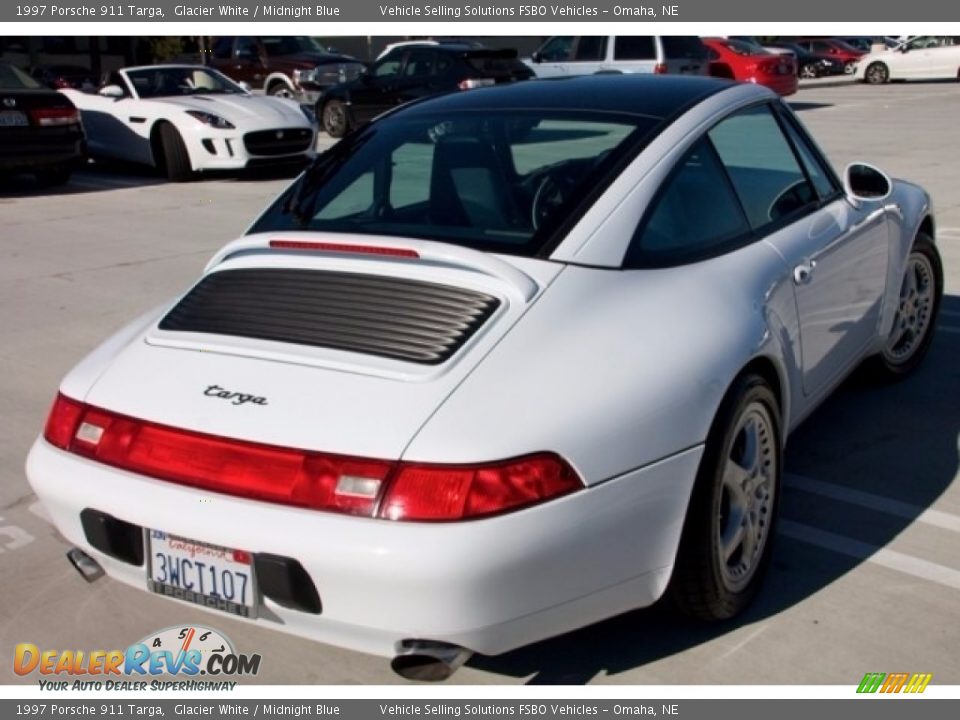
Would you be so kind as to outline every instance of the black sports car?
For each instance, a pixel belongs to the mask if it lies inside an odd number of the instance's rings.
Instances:
[[[70,100],[63,94],[46,88],[22,71],[7,63],[0,63],[0,174],[33,173],[41,184],[57,185],[66,183],[78,161],[85,155],[86,145],[79,112]]]
[[[437,94],[533,78],[535,73],[519,60],[515,50],[493,50],[462,42],[426,42],[422,44],[405,44],[394,48],[378,59],[366,73],[354,80],[338,84],[322,93],[316,104],[316,113],[324,130],[333,137],[341,137],[350,130],[366,123],[378,115],[400,104]]]

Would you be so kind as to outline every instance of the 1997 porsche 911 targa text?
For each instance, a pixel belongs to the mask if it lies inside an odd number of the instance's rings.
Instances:
[[[787,106],[767,89],[703,78],[616,76],[537,81],[435,97],[388,114],[329,149],[238,238],[214,256],[198,283],[177,300],[138,319],[93,352],[64,379],[47,424],[27,462],[29,480],[65,537],[115,579],[314,639],[391,657],[406,677],[444,678],[471,652],[497,654],[670,596],[691,616],[729,618],[751,601],[769,560],[776,520],[785,437],[851,370],[866,360],[887,377],[901,377],[918,365],[930,344],[943,281],[930,202],[924,190],[863,164],[850,165],[840,180]]]

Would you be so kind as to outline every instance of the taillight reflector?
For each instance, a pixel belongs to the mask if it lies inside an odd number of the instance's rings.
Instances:
[[[80,119],[80,115],[78,110],[72,107],[57,107],[53,108],[35,108],[28,111],[35,124],[43,127],[50,126],[68,125],[78,123]]]
[[[668,70],[668,67],[666,63],[657,63],[654,68],[654,74],[667,74]]]
[[[364,254],[399,257],[419,258],[419,253],[413,249],[365,245],[334,243],[318,241],[278,240],[270,240],[269,247],[277,249],[287,249],[345,253],[350,254]]]
[[[583,485],[572,467],[552,453],[541,453],[511,460],[467,466],[451,466],[395,462],[319,453],[225,438],[136,419],[83,404],[59,395],[54,403],[43,436],[55,446],[102,463],[147,476],[217,492],[287,505],[396,520],[451,521],[494,515],[528,506],[581,489]]]

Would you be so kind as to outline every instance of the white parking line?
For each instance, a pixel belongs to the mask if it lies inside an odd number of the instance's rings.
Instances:
[[[788,520],[781,520],[779,533],[784,536],[852,557],[869,562],[960,591],[960,571],[893,550],[876,546]]]
[[[812,479],[797,475],[784,473],[784,482],[787,487],[822,496],[918,522],[938,527],[947,530],[960,533],[960,517],[952,514],[890,499],[882,496]]]

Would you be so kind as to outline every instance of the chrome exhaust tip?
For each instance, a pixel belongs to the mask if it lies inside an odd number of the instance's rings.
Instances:
[[[439,682],[447,679],[472,656],[472,651],[462,647],[448,643],[424,640],[403,640],[400,645],[400,653],[391,660],[391,669],[405,679],[429,682]]]
[[[103,576],[105,572],[98,562],[80,549],[75,547],[69,550],[66,554],[67,558],[73,566],[78,572],[87,582],[91,583]]]

